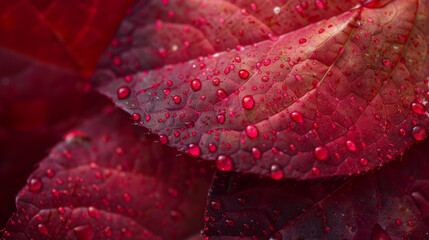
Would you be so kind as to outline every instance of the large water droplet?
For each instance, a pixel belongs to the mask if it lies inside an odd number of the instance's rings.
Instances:
[[[228,96],[225,90],[223,89],[218,89],[216,92],[216,94],[219,100],[223,100],[227,98]]]
[[[222,154],[218,156],[216,160],[216,165],[217,169],[221,170],[222,171],[230,171],[232,168],[232,161],[230,157],[226,155]]]
[[[175,102],[176,104],[180,104],[181,102],[181,97],[177,95],[176,95],[172,97],[174,103]]]
[[[248,125],[245,129],[245,131],[246,135],[250,138],[256,138],[258,135],[258,130],[256,126],[254,125]]]
[[[242,100],[242,104],[245,109],[249,110],[253,108],[255,103],[254,104],[254,100],[252,96],[250,95],[246,95],[248,96],[244,96]]]
[[[323,160],[327,158],[328,154],[328,149],[324,146],[319,146],[314,149],[314,156],[319,160]]]
[[[123,99],[127,98],[130,94],[131,91],[129,87],[127,86],[122,86],[118,88],[117,92],[117,96],[119,99]]]

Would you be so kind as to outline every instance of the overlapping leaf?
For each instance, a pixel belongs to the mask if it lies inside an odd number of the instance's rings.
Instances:
[[[312,182],[299,182],[291,180],[276,181],[269,179],[261,179],[257,176],[222,172],[217,173],[209,195],[206,217],[205,235],[213,239],[298,239],[423,239],[429,238],[429,167],[427,145],[427,141],[403,158],[388,164],[380,170],[361,176],[350,177],[346,180],[319,180]]]
[[[176,156],[177,152],[150,139],[137,134],[121,113],[106,113],[88,121],[79,128],[65,135],[64,141],[55,146],[49,156],[41,162],[39,168],[29,177],[27,186],[19,193],[16,201],[18,212],[10,220],[4,233],[5,239],[171,239],[183,239],[199,231],[206,197],[206,190],[209,186],[212,173],[210,169],[192,159]]]
[[[160,135],[161,141],[196,156],[216,161],[219,169],[255,173],[265,176],[303,179],[354,174],[382,165],[398,156],[413,142],[426,137],[427,117],[426,107],[428,84],[428,49],[427,38],[428,8],[426,2],[396,0],[357,6],[351,10],[327,8],[331,3],[318,2],[323,13],[337,16],[315,23],[307,19],[305,23],[274,30],[279,36],[266,40],[258,34],[251,34],[250,40],[233,44],[254,44],[226,51],[149,71],[137,71],[211,53],[232,47],[224,42],[219,48],[207,49],[213,32],[218,38],[227,38],[230,28],[241,19],[243,32],[259,29],[248,22],[247,10],[228,15],[229,11],[219,12],[213,9],[228,9],[231,4],[224,2],[218,3],[225,8],[206,8],[207,2],[200,3],[198,12],[190,11],[187,6],[174,11],[167,8],[183,1],[168,1],[162,11],[156,9],[150,13],[143,7],[137,7],[134,14],[122,25],[117,37],[124,46],[118,50],[108,49],[112,59],[101,61],[101,69],[94,78],[101,91],[111,98],[143,126]],[[174,42],[197,39],[198,44],[191,48],[197,53],[191,53]],[[269,15],[274,17],[279,8],[262,8],[254,17]],[[194,26],[201,31],[200,38],[186,34],[186,29]],[[154,40],[170,33],[169,46]],[[166,58],[161,61],[152,51],[161,46],[160,54]],[[294,13],[280,11],[278,15],[301,16],[294,8]],[[267,22],[253,20],[262,26],[270,26]],[[349,2],[341,7],[349,9],[354,5]],[[174,28],[176,22],[181,23],[179,30]],[[173,23],[165,23],[169,15]],[[297,23],[305,19],[297,17]]]
[[[90,75],[100,55],[107,45],[115,31],[118,24],[125,14],[128,8],[135,2],[134,0],[114,1],[81,0],[77,1],[33,0],[18,0],[16,1],[1,1],[0,6],[0,36],[0,46],[35,58],[44,61],[65,67],[82,73],[86,75]]]

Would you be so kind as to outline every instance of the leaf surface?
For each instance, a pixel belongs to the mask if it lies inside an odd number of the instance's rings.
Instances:
[[[350,177],[344,180],[340,179],[323,180],[300,182],[289,180],[276,181],[269,179],[261,179],[257,176],[236,173],[218,172],[210,191],[205,220],[206,225],[204,234],[212,239],[270,239],[274,240],[297,239],[370,239],[374,240],[389,239],[427,239],[429,232],[429,163],[427,158],[429,141],[425,141],[418,147],[407,153],[406,157],[388,164],[382,169],[364,175]]]
[[[100,62],[100,69],[94,77],[94,83],[119,106],[129,113],[140,116],[138,123],[156,133],[170,145],[184,152],[210,160],[215,160],[219,169],[258,174],[275,178],[305,179],[355,174],[380,166],[396,157],[413,143],[426,137],[428,115],[426,111],[429,69],[427,36],[428,12],[427,2],[398,0],[369,3],[349,10],[353,5],[344,5],[339,8],[318,10],[333,17],[317,22],[321,18],[302,18],[290,11],[279,12],[306,22],[298,25],[286,24],[293,19],[285,20],[285,29],[274,30],[279,36],[266,40],[257,34],[252,34],[249,41],[234,44],[253,44],[228,51],[229,44],[206,52],[203,46],[195,45],[201,55],[214,54],[188,61],[153,69],[166,63],[175,63],[198,55],[183,56],[183,47],[171,46],[180,56],[165,54],[165,61],[157,60],[156,54],[152,54],[154,47],[147,42],[141,43],[142,35],[152,39],[169,34],[179,34],[167,42],[172,43],[181,38],[196,39],[183,30],[202,16],[206,16],[200,29],[207,38],[227,38],[231,26],[237,25],[239,21],[227,22],[234,17],[239,19],[244,32],[255,29],[246,20],[248,15],[235,13],[227,17],[211,8],[202,7],[185,15],[182,9],[168,11],[170,5],[182,1],[169,1],[164,12],[155,9],[152,13],[157,19],[140,17],[148,15],[143,7],[129,17],[117,33],[117,39],[129,39],[129,44],[116,52],[108,50],[112,59]],[[162,13],[169,13],[173,22],[178,16],[189,20],[180,26],[181,31],[168,30],[174,24],[164,23]],[[264,8],[261,12],[273,16],[272,8]],[[154,25],[157,30],[138,32]],[[140,49],[153,49],[142,54]],[[229,3],[222,2],[225,10]],[[199,38],[198,43],[204,45],[204,41]],[[216,20],[210,20],[215,12]],[[137,71],[142,68],[151,71]]]
[[[159,143],[154,143],[150,136],[139,135],[127,122],[127,118],[121,113],[106,113],[87,121],[80,127],[66,134],[63,141],[55,146],[49,155],[40,164],[38,168],[28,179],[28,183],[17,196],[16,203],[18,212],[11,218],[4,233],[5,239],[161,239],[183,239],[199,231],[206,197],[206,190],[209,186],[213,171],[205,165],[196,163],[196,159],[176,157],[177,152]]]

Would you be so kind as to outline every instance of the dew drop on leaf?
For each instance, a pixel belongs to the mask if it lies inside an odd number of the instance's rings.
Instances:
[[[298,123],[302,123],[303,121],[303,117],[301,113],[297,111],[292,111],[294,112],[290,113],[290,116],[293,121]]]
[[[245,109],[249,110],[253,108],[254,106],[254,101],[253,96],[249,95],[245,96],[244,96],[242,100],[242,104]]]
[[[78,240],[89,240],[93,239],[94,231],[94,230],[91,225],[87,224],[87,225],[78,226],[73,228],[73,231]]]
[[[350,140],[346,141],[346,146],[349,151],[356,151],[356,145],[354,141]]]
[[[31,192],[37,192],[41,190],[43,184],[42,183],[40,179],[35,177],[34,177],[32,178],[31,178],[28,184],[28,187]]]
[[[127,86],[122,86],[118,88],[117,92],[117,96],[119,99],[123,99],[127,98],[130,94],[130,88]]]
[[[319,146],[314,149],[314,156],[319,160],[323,160],[327,158],[328,154],[328,149],[324,146]]]
[[[262,154],[260,149],[257,147],[253,147],[251,150],[252,154],[256,159],[260,159]]]
[[[412,136],[415,140],[420,141],[424,140],[427,136],[427,132],[425,128],[421,126],[416,126],[412,128],[411,134]]]
[[[230,157],[224,154],[220,154],[216,159],[216,166],[218,170],[225,171],[230,171],[232,168],[232,161]]]
[[[210,203],[210,207],[215,210],[217,210],[221,209],[221,207],[222,205],[220,200],[216,199],[212,199]]]
[[[200,81],[201,80],[195,79],[191,81],[191,86],[192,90],[196,91],[200,90],[202,85]]]
[[[278,165],[274,164],[275,165],[271,165],[270,172],[271,170],[270,175],[270,177],[275,180],[278,180],[283,178],[283,172],[282,170]]]
[[[192,143],[188,145],[188,153],[193,156],[198,156],[200,153],[200,149],[198,145],[194,144],[193,145]]]
[[[300,38],[299,40],[299,44],[303,44],[307,42],[307,39],[305,38]]]
[[[246,135],[250,138],[256,138],[258,135],[258,130],[256,126],[254,125],[248,125],[245,129],[245,131]]]
[[[159,139],[162,144],[166,144],[168,141],[168,139],[166,135],[162,134],[160,136],[159,134]]]
[[[240,78],[245,79],[249,77],[249,72],[247,70],[243,69],[241,70],[240,70],[238,74]]]
[[[425,108],[423,104],[418,102],[413,102],[411,105],[411,110],[415,113],[421,115],[422,115],[426,112]]]

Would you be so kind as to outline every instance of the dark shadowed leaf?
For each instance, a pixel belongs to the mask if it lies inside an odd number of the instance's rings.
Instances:
[[[429,235],[429,170],[428,151],[429,141],[425,142],[411,150],[405,157],[388,164],[382,169],[360,176],[356,176],[345,179],[323,180],[300,182],[289,180],[276,181],[269,179],[262,179],[257,176],[223,172],[217,173],[209,195],[205,220],[206,221],[205,234],[213,239],[269,239],[275,240],[298,239],[370,239],[374,240],[389,239],[427,239]]]
[[[6,239],[171,239],[183,239],[194,234],[200,230],[206,194],[213,171],[196,160],[181,156],[177,157],[177,151],[154,141],[148,136],[137,134],[127,121],[127,117],[118,112],[103,114],[86,122],[80,127],[64,135],[64,141],[55,146],[47,158],[42,161],[36,171],[32,173],[25,188],[18,195],[16,201],[18,211],[10,220],[4,233]]]
[[[123,0],[119,1],[109,0],[104,1],[92,0],[17,0],[15,1],[0,1],[0,36],[0,46],[35,58],[44,61],[58,65],[89,75],[95,66],[97,60],[106,47],[114,33],[119,22],[125,15],[128,9],[136,0]]]
[[[245,6],[241,1],[235,5],[228,1],[195,2],[176,8],[182,1],[178,0],[144,4],[138,5],[121,26],[114,41],[121,47],[108,49],[108,58],[103,59],[93,82],[119,106],[129,113],[140,117],[137,123],[160,135],[162,141],[192,155],[215,161],[219,169],[259,174],[277,179],[282,178],[305,179],[354,174],[372,169],[392,160],[412,144],[425,138],[427,134],[428,117],[427,108],[429,66],[428,49],[428,4],[414,0],[376,1],[357,6],[351,3],[315,1],[309,8],[318,18],[301,15],[294,4],[276,8],[280,3],[258,5],[258,15],[250,9],[238,11]],[[323,16],[335,16],[316,23]],[[186,42],[195,44],[187,51]],[[193,58],[189,62],[176,63]]]

